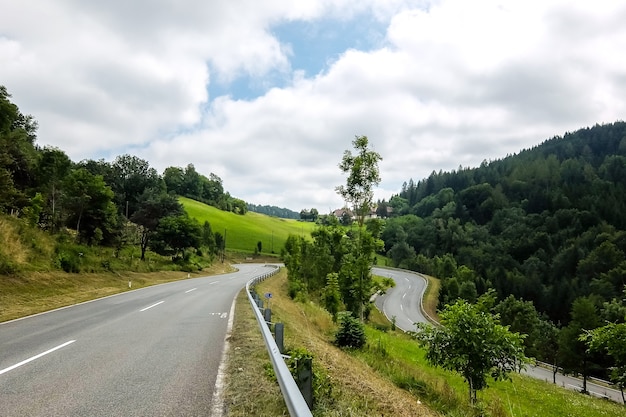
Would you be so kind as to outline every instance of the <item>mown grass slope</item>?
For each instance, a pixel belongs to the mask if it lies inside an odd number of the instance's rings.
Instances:
[[[244,215],[240,215],[230,212],[223,211],[216,208],[188,198],[180,197],[179,200],[190,217],[194,218],[202,224],[206,221],[210,223],[213,233],[218,232],[225,236],[227,250],[248,252],[253,253],[257,246],[257,242],[261,242],[262,246],[261,253],[269,254],[274,253],[279,255],[284,246],[285,242],[289,234],[309,236],[316,226],[314,223],[297,221],[292,219],[283,219],[253,212],[248,212]]]
[[[256,290],[260,293],[271,292],[272,321],[285,323],[285,345],[289,348],[304,348],[313,354],[317,377],[321,379],[322,385],[313,414],[317,416],[366,416],[375,415],[416,416],[423,415],[487,417],[558,417],[562,416],[581,417],[626,416],[623,405],[577,393],[559,386],[519,374],[512,374],[512,381],[490,382],[490,387],[479,393],[479,405],[473,406],[468,403],[467,386],[459,375],[427,365],[424,350],[409,336],[401,332],[389,330],[389,323],[383,324],[381,315],[373,312],[373,320],[379,324],[365,328],[369,342],[363,350],[340,350],[331,343],[336,327],[326,310],[311,302],[295,302],[288,297],[286,273],[283,269],[280,274],[261,283]],[[254,356],[248,354],[247,345],[252,341],[239,336],[237,328],[233,336],[233,351],[226,399],[231,416],[247,415],[252,409],[260,415],[276,415],[281,405],[274,398],[265,408],[260,404],[262,396],[246,397],[235,394],[246,390],[246,383],[257,392],[270,392],[271,388],[263,386],[277,383],[270,378],[260,376],[261,369],[267,369],[269,361],[267,354]],[[238,316],[251,314],[249,304],[242,308],[238,305]]]

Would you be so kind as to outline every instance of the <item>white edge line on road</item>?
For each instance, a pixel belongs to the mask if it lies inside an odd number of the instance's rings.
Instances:
[[[227,327],[222,355],[216,378],[215,387],[212,400],[212,407],[210,417],[222,417],[224,413],[223,394],[225,382],[224,381],[226,373],[227,357],[229,349],[229,340],[231,336],[234,319],[235,308],[237,295],[236,294],[231,305],[230,314],[228,320]]]
[[[163,303],[165,301],[160,301],[154,304],[144,308],[139,311],[142,312],[154,307],[158,305]]]
[[[0,370],[0,375],[30,362],[35,360],[64,347],[70,344],[75,342],[75,340],[71,340],[51,349],[20,362],[7,368]]]
[[[185,293],[189,293],[194,291],[198,289],[197,288],[193,288],[191,289],[190,289],[186,291],[185,292]]]

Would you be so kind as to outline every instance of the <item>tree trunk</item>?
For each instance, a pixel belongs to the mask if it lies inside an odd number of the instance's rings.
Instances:
[[[145,252],[146,252],[149,241],[149,230],[148,230],[144,227],[142,227],[140,242],[141,252],[141,261],[145,261]]]
[[[587,388],[587,362],[586,358],[584,359],[583,360],[583,388],[582,392],[585,394],[587,394],[588,393]]]

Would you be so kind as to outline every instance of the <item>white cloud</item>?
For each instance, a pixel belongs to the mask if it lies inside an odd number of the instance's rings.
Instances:
[[[212,171],[224,179],[226,191],[253,203],[286,206],[295,210],[314,207],[323,212],[342,203],[333,188],[344,181],[337,166],[344,149],[350,149],[353,136],[365,134],[382,157],[380,198],[389,198],[408,178],[421,179],[435,171],[478,165],[482,160],[499,158],[569,130],[622,118],[626,111],[626,6],[617,1],[529,1],[525,2],[444,0],[438,1],[263,1],[120,1],[98,2],[64,1],[48,2],[0,0],[0,83],[5,85],[22,111],[32,114],[40,124],[39,143],[60,146],[74,159],[114,156],[129,151],[149,160],[158,169],[192,163],[206,176]],[[383,47],[371,51],[347,50],[322,73],[309,78],[291,71],[289,41],[276,39],[271,31],[272,25],[286,21],[315,21],[330,18],[358,21],[365,13],[389,26]],[[263,85],[267,75],[278,72],[291,82],[252,100],[208,96],[208,83],[227,83],[244,75]]]

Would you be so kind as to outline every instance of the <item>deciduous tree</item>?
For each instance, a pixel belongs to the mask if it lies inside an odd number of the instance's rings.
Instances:
[[[416,338],[427,350],[426,358],[431,364],[459,373],[468,384],[470,401],[475,403],[477,391],[487,387],[487,379],[489,375],[496,380],[506,379],[512,371],[519,369],[527,360],[523,352],[523,335],[509,331],[508,327],[499,324],[498,317],[490,314],[488,304],[492,301],[483,296],[477,304],[471,304],[463,300],[457,300],[454,304],[446,306],[439,315],[442,327],[436,327],[423,323],[417,324],[417,330],[414,334]]]
[[[343,197],[346,202],[352,206],[358,221],[359,226],[363,226],[365,216],[369,214],[372,206],[373,196],[373,188],[380,183],[381,179],[379,173],[378,162],[383,159],[378,153],[370,149],[367,136],[356,136],[352,143],[357,153],[354,156],[350,150],[345,151],[339,167],[343,173],[348,175],[345,185],[336,186],[336,191]]]

